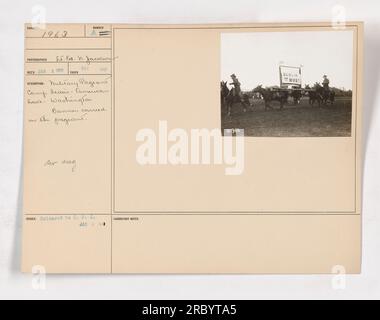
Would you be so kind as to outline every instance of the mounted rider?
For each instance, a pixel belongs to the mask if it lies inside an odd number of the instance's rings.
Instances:
[[[330,80],[328,79],[327,75],[325,75],[323,76],[323,80],[322,84],[325,91],[328,92],[330,91],[329,84],[330,84]]]
[[[233,85],[232,92],[233,96],[241,96],[241,85],[238,79],[235,74],[233,74],[231,75],[232,83],[229,84],[232,85]]]

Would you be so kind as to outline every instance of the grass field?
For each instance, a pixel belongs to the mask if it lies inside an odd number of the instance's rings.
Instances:
[[[234,128],[244,129],[244,136],[265,137],[334,137],[351,136],[351,125],[352,103],[351,98],[345,97],[336,99],[334,105],[330,105],[318,107],[317,102],[313,106],[309,105],[309,98],[302,98],[300,104],[295,106],[290,98],[282,111],[278,102],[271,102],[272,109],[265,110],[263,100],[252,100],[253,105],[244,114],[243,107],[239,104],[235,104],[232,109],[231,116],[228,116],[225,109],[221,110],[222,130]]]

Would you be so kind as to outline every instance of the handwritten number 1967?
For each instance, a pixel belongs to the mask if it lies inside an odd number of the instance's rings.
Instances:
[[[46,31],[42,34],[42,38],[63,38],[67,37],[68,32],[64,30],[65,31],[55,31],[57,32],[51,31]]]

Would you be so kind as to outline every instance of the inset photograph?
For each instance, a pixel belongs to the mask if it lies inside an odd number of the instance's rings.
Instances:
[[[247,33],[222,33],[221,38],[221,69],[220,90],[221,112],[221,129],[244,129],[244,136],[261,137],[338,137],[351,136],[354,57],[353,46],[354,35],[352,30],[328,31],[263,32]]]

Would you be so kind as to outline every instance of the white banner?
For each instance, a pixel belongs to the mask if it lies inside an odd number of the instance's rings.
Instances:
[[[280,79],[281,85],[288,85],[301,86],[302,82],[301,75],[301,67],[280,66]]]

